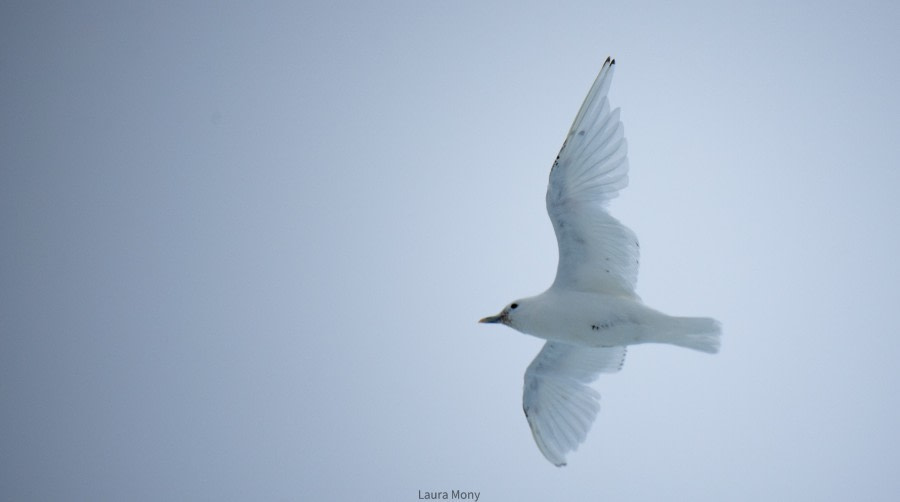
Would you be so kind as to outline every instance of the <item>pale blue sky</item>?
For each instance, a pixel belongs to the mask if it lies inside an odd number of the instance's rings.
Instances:
[[[418,490],[480,490],[482,502],[546,500],[893,500],[899,492],[900,344],[895,321],[900,280],[897,194],[900,187],[899,6],[892,2],[546,2],[451,3],[373,2],[5,3],[0,12],[0,498],[14,500],[417,500]],[[542,341],[477,321],[515,298],[540,292],[550,284],[556,267],[556,243],[542,203],[550,165],[584,96],[606,56],[618,59],[610,101],[621,108],[630,150],[631,184],[610,209],[642,239],[642,267],[637,291],[649,305],[672,314],[714,316],[724,323],[723,351],[715,357],[660,345],[631,349],[623,371],[597,381],[603,408],[587,440],[562,470],[549,465],[534,445],[521,409],[522,375]]]

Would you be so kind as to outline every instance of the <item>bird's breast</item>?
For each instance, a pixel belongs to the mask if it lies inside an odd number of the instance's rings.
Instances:
[[[641,306],[632,300],[612,295],[576,292],[552,293],[547,292],[537,301],[533,313],[514,327],[524,333],[544,339],[553,340],[584,346],[613,346],[639,343],[639,316],[635,316],[633,310]]]

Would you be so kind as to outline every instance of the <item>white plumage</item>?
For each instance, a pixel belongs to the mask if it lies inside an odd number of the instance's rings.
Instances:
[[[511,302],[497,315],[484,318],[480,322],[505,324],[521,332],[549,340],[525,372],[523,407],[537,445],[545,457],[556,466],[565,466],[565,456],[583,442],[599,409],[599,394],[589,386],[601,372],[617,372],[623,364],[627,345],[651,342],[673,344],[711,353],[718,352],[720,331],[719,322],[708,318],[671,317],[645,306],[635,292],[639,262],[639,246],[635,234],[607,212],[606,205],[628,182],[627,145],[618,109],[610,110],[607,96],[616,62],[607,58],[576,117],[551,171],[546,198],[547,209],[558,240],[559,260],[555,281],[545,293]]]

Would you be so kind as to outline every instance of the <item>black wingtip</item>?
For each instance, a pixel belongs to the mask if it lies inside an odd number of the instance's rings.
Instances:
[[[616,63],[615,59],[612,59],[610,63],[610,65],[615,65]]]
[[[606,63],[610,63],[611,59],[611,58],[612,57],[608,56],[605,62]]]

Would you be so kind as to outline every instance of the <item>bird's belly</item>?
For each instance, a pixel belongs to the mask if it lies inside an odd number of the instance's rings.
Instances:
[[[556,303],[557,308],[552,311],[545,312],[543,316],[531,325],[526,333],[543,339],[560,341],[571,344],[594,347],[603,346],[621,346],[649,342],[652,335],[650,327],[657,313],[630,300],[607,298],[589,298],[592,304],[589,308],[581,298],[567,298],[568,301]]]
[[[549,331],[534,335],[541,338],[563,342],[577,345],[594,347],[609,346],[620,346],[638,344],[648,341],[645,332],[645,326],[635,323],[622,323],[612,324],[599,321],[573,329],[565,329]]]

